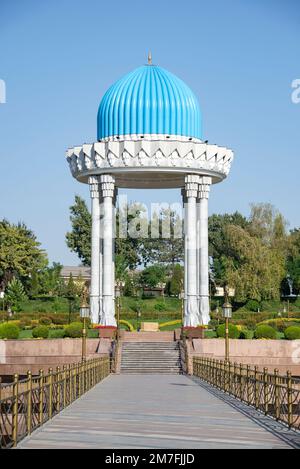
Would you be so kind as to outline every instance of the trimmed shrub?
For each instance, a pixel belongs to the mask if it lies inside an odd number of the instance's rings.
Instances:
[[[64,329],[58,329],[56,330],[50,329],[49,334],[49,338],[54,339],[61,339],[65,337],[66,333]]]
[[[16,324],[10,323],[4,323],[0,325],[0,338],[3,339],[18,339],[20,333],[20,329]]]
[[[248,340],[253,338],[253,331],[252,331],[248,329],[242,329],[240,335],[240,339]]]
[[[298,326],[291,326],[284,330],[284,335],[287,340],[299,340],[300,338],[300,327]]]
[[[40,326],[35,327],[32,332],[32,336],[35,338],[40,338],[47,339],[49,335],[49,329],[48,327],[44,325],[40,325]]]
[[[82,332],[83,326],[81,322],[74,322],[69,325],[65,327],[65,336],[67,337],[74,338],[78,338],[82,337]]]
[[[239,338],[241,333],[238,328],[238,327],[232,324],[229,324],[229,338],[233,339],[237,339]],[[225,338],[225,324],[219,325],[216,331],[219,338]]]
[[[50,318],[46,316],[42,317],[39,320],[39,324],[42,325],[49,326],[52,322],[51,318]]]
[[[257,327],[255,331],[255,338],[258,339],[276,339],[277,335],[276,330],[270,326],[268,325],[261,325]]]

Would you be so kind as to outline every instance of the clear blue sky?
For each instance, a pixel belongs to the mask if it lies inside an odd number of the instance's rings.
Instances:
[[[96,140],[96,118],[98,105],[105,90],[119,77],[146,62],[147,52],[151,49],[154,62],[179,76],[192,88],[198,97],[202,108],[205,140],[232,148],[236,152],[230,178],[212,189],[210,201],[210,214],[238,211],[248,216],[250,202],[271,202],[282,212],[293,228],[300,225],[299,204],[300,106],[291,102],[291,82],[300,76],[299,46],[300,42],[300,2],[296,0],[147,0],[50,0],[0,0],[0,78],[5,80],[7,88],[7,104],[0,104],[0,216],[15,222],[21,220],[34,230],[50,258],[65,264],[77,264],[78,260],[65,245],[65,233],[70,227],[68,209],[77,193],[89,200],[88,188],[72,179],[64,157],[67,147]],[[135,192],[129,198],[141,201],[179,201],[179,192]]]

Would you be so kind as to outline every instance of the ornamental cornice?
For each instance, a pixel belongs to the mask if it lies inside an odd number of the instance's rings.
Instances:
[[[74,147],[67,150],[66,155],[73,177],[82,180],[85,175],[90,175],[94,170],[96,174],[107,172],[111,169],[121,171],[151,169],[158,170],[162,168],[171,172],[175,170],[190,172],[201,172],[201,170],[218,174],[221,179],[228,175],[233,159],[233,151],[227,148],[198,141],[164,140],[155,140],[143,140],[103,141]]]

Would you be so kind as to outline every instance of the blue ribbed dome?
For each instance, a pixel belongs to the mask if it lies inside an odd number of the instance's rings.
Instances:
[[[156,134],[174,135],[190,137],[202,138],[201,130],[202,124],[200,108],[197,99],[194,94],[184,82],[169,72],[157,66],[151,65],[146,65],[138,68],[120,79],[107,90],[100,103],[97,120],[98,128],[98,141],[109,136]]]

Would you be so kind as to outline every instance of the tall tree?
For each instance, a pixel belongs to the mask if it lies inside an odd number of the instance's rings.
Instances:
[[[140,252],[141,237],[139,235],[139,225],[133,230],[133,219],[137,219],[137,226],[141,216],[141,206],[133,203],[130,207],[126,207],[116,211],[116,242],[115,246],[116,252],[116,263],[121,263],[118,267],[118,273],[126,263],[126,268],[132,269],[141,263]],[[71,215],[70,217],[72,230],[66,234],[67,245],[72,251],[76,253],[83,264],[89,266],[91,262],[91,236],[92,220],[91,215],[85,201],[79,196],[75,196],[75,203],[70,208]],[[135,231],[136,236],[132,236],[129,230]],[[120,227],[125,216],[125,223]]]
[[[6,220],[2,220],[0,223],[0,288],[4,289],[7,285],[14,277],[18,277],[21,279],[28,279],[33,272],[44,268],[47,264],[47,257],[45,251],[41,249],[40,244],[34,234],[24,223],[12,224]]]
[[[148,238],[143,241],[142,252],[143,263],[146,265],[149,263],[158,263],[166,265],[174,265],[183,261],[184,255],[183,228],[183,223],[182,219],[178,213],[170,208],[164,208],[162,207],[159,213],[154,213],[148,229]]]
[[[76,195],[75,198],[75,202],[70,208],[71,216],[70,214],[70,219],[72,227],[72,231],[71,231],[66,234],[66,238],[67,244],[70,249],[77,254],[82,263],[86,266],[90,266],[91,260],[91,226],[92,222],[91,215],[85,202],[80,196]]]
[[[246,302],[249,299],[257,300],[280,299],[280,286],[285,274],[285,261],[284,257],[280,256],[276,250],[267,246],[257,237],[253,236],[246,230],[238,226],[232,225],[228,225],[225,232],[225,243],[227,247],[228,255],[225,260],[225,276],[227,284],[232,286],[236,289],[235,296],[238,301]]]

